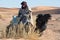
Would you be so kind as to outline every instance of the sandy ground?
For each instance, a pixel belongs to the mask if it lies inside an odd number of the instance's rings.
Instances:
[[[60,14],[52,14],[50,15],[52,16],[51,21],[50,19],[47,25],[47,29],[43,32],[45,33],[40,37],[38,37],[34,36],[34,38],[32,34],[31,38],[27,39],[22,38],[18,39],[14,39],[8,38],[10,39],[3,38],[1,39],[0,40],[60,40]],[[4,9],[0,8],[0,38],[1,38],[2,35],[6,33],[2,33],[5,32],[7,24],[8,26],[11,20],[12,20],[12,16],[17,14],[18,10],[19,9],[6,9],[2,8]],[[49,7],[41,7],[43,8],[39,7],[36,9],[37,8],[33,8],[34,13],[35,11],[39,11],[39,14],[42,9],[42,11],[47,9],[49,9],[47,10],[54,9],[54,10],[57,8]],[[35,20],[36,16],[37,15],[33,15],[33,19]],[[56,10],[58,13],[60,13],[60,12],[59,10]],[[55,11],[50,12],[53,13],[55,13]],[[45,13],[45,12],[46,11],[42,12]],[[47,13],[49,13],[48,11]],[[35,34],[34,33],[34,35],[35,35]],[[58,12],[58,11],[59,11],[59,12]]]
[[[60,14],[50,14],[52,15],[52,19],[50,20],[49,21],[47,27],[47,29],[45,30],[43,35],[37,39],[35,40],[60,40]],[[6,26],[9,24],[10,20],[11,19],[12,19],[12,17],[10,18],[6,18],[3,20],[4,19],[0,19],[0,32],[4,30],[5,31]],[[19,40],[24,40],[26,39],[22,39],[22,38]],[[29,40],[27,38],[26,40]],[[3,40],[5,39],[4,37]],[[34,20],[35,20],[35,19],[34,18]],[[0,34],[0,36],[1,36],[1,35]],[[12,40],[13,40],[13,39],[12,38]]]

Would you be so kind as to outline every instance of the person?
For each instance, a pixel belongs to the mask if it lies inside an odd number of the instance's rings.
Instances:
[[[19,11],[18,17],[20,18],[18,23],[19,25],[22,21],[23,24],[27,24],[25,23],[30,22],[33,26],[32,14],[32,12],[30,8],[28,7],[27,2],[24,1],[21,3],[21,7]]]

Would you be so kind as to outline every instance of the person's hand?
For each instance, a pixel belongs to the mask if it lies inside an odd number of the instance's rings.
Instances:
[[[24,14],[24,16],[29,17],[29,14]]]

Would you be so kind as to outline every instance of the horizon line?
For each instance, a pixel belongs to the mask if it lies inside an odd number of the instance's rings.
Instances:
[[[35,6],[30,8],[39,7],[55,7],[60,8],[60,6]],[[19,7],[0,7],[1,8],[21,8]]]

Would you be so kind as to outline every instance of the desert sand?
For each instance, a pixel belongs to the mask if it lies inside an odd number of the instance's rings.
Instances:
[[[44,14],[48,13],[51,14],[52,18],[51,16],[51,21],[50,19],[47,25],[47,29],[45,30],[43,35],[37,39],[35,40],[56,40],[60,40],[60,8],[56,7],[50,7],[46,6],[42,6],[40,7],[36,7],[32,8],[33,15],[34,17],[32,18],[36,17],[37,14]],[[4,32],[5,32],[6,26],[9,25],[10,21],[12,20],[12,16],[17,15],[19,10],[19,8],[5,8],[1,7],[0,10],[0,36],[2,36],[1,33]],[[32,39],[29,39],[30,40],[34,40],[36,39],[33,39],[33,36]],[[19,40],[24,40],[26,39],[22,39],[22,38]],[[4,40],[4,38],[2,39]],[[13,40],[12,38],[11,40]],[[26,40],[27,40],[28,40],[27,38]],[[35,20],[35,19],[34,18],[34,20]]]

